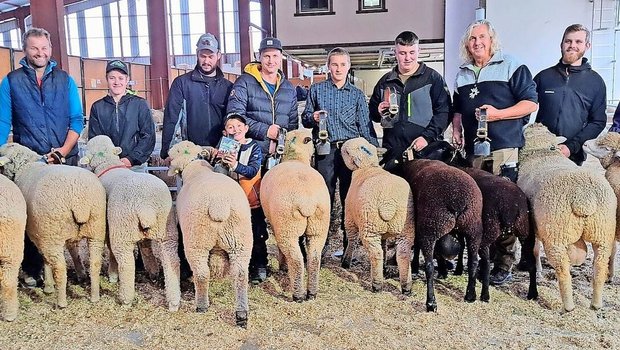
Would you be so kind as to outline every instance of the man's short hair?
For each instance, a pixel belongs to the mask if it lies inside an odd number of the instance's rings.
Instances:
[[[491,42],[491,56],[493,56],[496,52],[500,50],[501,44],[497,33],[494,27],[490,21],[484,19],[482,20],[478,20],[470,24],[464,33],[461,39],[460,46],[460,55],[462,59],[466,62],[473,62],[473,58],[471,54],[468,49],[469,39],[474,28],[483,25],[487,26]]]
[[[336,47],[329,51],[327,58],[327,64],[329,67],[331,57],[335,55],[341,55],[346,56],[350,64],[350,56],[348,52],[344,48],[340,47]]]
[[[586,43],[590,43],[590,39],[591,35],[590,31],[588,28],[581,24],[572,24],[565,29],[562,39],[562,43],[563,42],[567,34],[575,32],[584,31],[586,34]]]
[[[32,36],[37,37],[46,37],[49,42],[51,47],[50,33],[46,30],[42,28],[32,27],[32,28],[25,32],[22,36],[22,49],[25,50],[27,45],[27,39]]]
[[[411,46],[419,43],[419,38],[414,32],[410,31],[403,31],[396,37],[395,41],[395,45]]]

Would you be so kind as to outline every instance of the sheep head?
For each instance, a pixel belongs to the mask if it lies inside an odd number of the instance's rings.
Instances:
[[[282,161],[293,160],[297,160],[309,165],[313,154],[314,154],[314,145],[312,141],[312,136],[310,131],[305,129],[299,129],[287,132],[285,142],[285,148],[284,153],[282,156]]]
[[[120,163],[119,156],[122,150],[120,147],[115,147],[111,139],[105,135],[99,135],[87,141],[85,155],[80,160],[80,165],[87,165],[94,170],[103,165],[107,165],[111,163],[117,164]]]
[[[601,135],[596,139],[586,141],[583,146],[583,150],[587,153],[590,154],[599,159],[602,166],[606,169],[612,164],[620,161],[620,133],[616,132],[608,132]]]
[[[22,170],[24,166],[42,159],[42,157],[35,152],[26,147],[16,143],[9,144],[5,144],[0,147],[0,165],[2,168],[2,173],[13,181],[16,175]]]
[[[361,168],[378,167],[379,164],[376,147],[368,142],[367,140],[361,137],[348,140],[342,145],[341,152],[344,162],[349,169],[353,171]]]
[[[519,153],[520,160],[533,154],[546,153],[555,153],[562,154],[557,147],[557,145],[565,141],[566,139],[562,137],[558,137],[547,129],[547,127],[540,123],[536,123],[526,127],[524,130],[525,144]]]
[[[203,151],[202,147],[193,143],[189,141],[181,141],[172,147],[169,152],[169,156],[171,160],[170,165],[168,172],[168,175],[171,176],[182,173],[186,166],[188,165],[200,155]]]

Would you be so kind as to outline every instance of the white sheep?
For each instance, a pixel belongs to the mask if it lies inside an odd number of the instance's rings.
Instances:
[[[19,306],[17,293],[18,275],[24,252],[24,235],[26,223],[26,204],[23,196],[19,189],[14,183],[4,176],[0,176],[0,318],[7,321],[13,321],[17,316]]]
[[[285,148],[281,163],[274,167],[265,174],[262,180],[260,193],[262,206],[266,217],[272,228],[279,249],[285,257],[289,273],[289,277],[293,292],[293,300],[298,302],[316,297],[318,287],[321,253],[326,241],[329,227],[330,213],[330,199],[327,187],[323,178],[317,171],[310,166],[310,161],[314,151],[310,130],[299,129],[286,133]],[[306,238],[306,251],[308,276],[307,285],[307,296],[303,287],[304,267],[304,260],[299,244],[299,239],[304,234]]]
[[[594,249],[594,272],[591,308],[598,309],[602,306],[602,288],[607,277],[608,263],[612,248],[615,232],[616,197],[611,187],[602,175],[576,165],[557,150],[557,139],[543,124],[535,124],[524,129],[525,145],[520,151],[519,158],[520,165],[518,185],[526,194],[530,202],[537,236],[542,242],[547,256],[556,273],[564,309],[569,312],[575,308],[572,292],[569,251],[570,247],[582,240],[590,242]]]
[[[402,293],[407,295],[411,293],[411,251],[414,241],[414,221],[413,200],[410,187],[406,180],[390,173],[379,166],[376,147],[363,138],[356,138],[346,141],[343,145],[341,151],[342,157],[347,167],[353,171],[351,184],[345,200],[345,227],[348,240],[348,244],[342,260],[342,266],[346,268],[350,266],[353,252],[357,246],[359,237],[367,251],[370,259],[372,284],[372,291],[381,291],[383,282],[383,250],[381,244],[382,239],[396,238],[396,258],[399,269],[400,280]]]
[[[606,171],[605,176],[613,189],[618,199],[620,199],[620,133],[616,132],[610,132],[600,135],[597,139],[586,141],[583,147],[584,151],[598,158],[602,166]],[[613,247],[609,263],[609,280],[612,281],[615,271],[615,258],[617,245],[613,243]],[[618,223],[620,219],[620,204],[616,212],[616,241],[620,241],[620,226]]]
[[[216,267],[214,262],[220,262],[227,255],[236,298],[236,324],[246,328],[248,316],[248,270],[253,241],[249,203],[243,190],[234,180],[225,175],[213,172],[213,168],[206,161],[195,158],[202,152],[202,148],[188,141],[183,141],[172,147],[169,153],[171,159],[169,175],[180,174],[184,182],[176,200],[177,213],[182,232],[185,254],[193,273],[196,292],[195,300],[197,312],[205,312],[209,305],[209,280]]]
[[[64,249],[67,242],[74,245],[83,238],[88,239],[90,262],[91,302],[99,301],[99,280],[106,229],[105,211],[106,201],[105,190],[96,176],[87,170],[72,166],[58,165],[48,165],[40,161],[42,157],[24,146],[14,143],[0,146],[0,163],[3,174],[14,181],[20,189],[27,203],[27,222],[26,233],[42,254],[46,265],[45,272],[46,290],[54,290],[50,284],[52,279],[57,287],[57,303],[60,308],[67,307],[67,273]]]
[[[177,235],[176,230],[167,234],[166,228],[167,218],[171,215],[172,199],[167,185],[160,179],[151,174],[135,172],[127,168],[119,158],[121,148],[115,147],[109,136],[99,135],[89,140],[86,146],[85,154],[80,161],[83,165],[88,164],[90,169],[97,175],[106,190],[107,198],[107,220],[110,246],[112,253],[110,257],[111,275],[115,274],[118,268],[119,282],[119,298],[122,304],[132,304],[135,292],[135,263],[133,254],[135,243],[145,240],[154,240],[160,243],[163,248],[160,255],[164,272],[167,304],[170,311],[177,311],[180,305],[180,294],[179,259],[177,253]]]

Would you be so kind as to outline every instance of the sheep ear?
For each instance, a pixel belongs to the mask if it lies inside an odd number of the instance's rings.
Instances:
[[[306,144],[311,142],[313,140],[309,137],[305,137],[307,138],[304,138],[303,143]]]
[[[618,152],[615,152],[614,156],[617,158],[620,158],[620,151],[616,151]],[[0,161],[0,165],[2,165],[1,163]],[[1,157],[0,160],[1,162]]]
[[[557,144],[563,144],[567,139],[566,137],[560,136],[556,136],[556,140]]]
[[[3,156],[1,157],[0,158],[0,166],[4,166],[12,161],[8,158],[9,157]]]
[[[114,149],[113,153],[116,155],[118,155],[122,153],[122,148],[120,147],[114,147]]]
[[[81,158],[80,157],[79,164],[82,165],[86,165],[90,164],[91,158],[92,157],[85,156]]]

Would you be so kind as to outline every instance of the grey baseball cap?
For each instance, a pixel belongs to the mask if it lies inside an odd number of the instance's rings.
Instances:
[[[262,39],[259,46],[259,52],[261,52],[266,49],[271,49],[269,48],[276,49],[282,51],[282,45],[280,40],[276,38],[272,37],[267,37],[263,39]]]
[[[201,35],[197,42],[196,47],[196,51],[197,53],[202,50],[209,50],[214,53],[217,53],[219,50],[219,45],[217,40],[214,35],[210,33],[206,33],[206,34]]]

